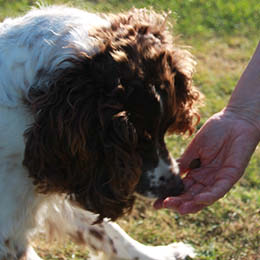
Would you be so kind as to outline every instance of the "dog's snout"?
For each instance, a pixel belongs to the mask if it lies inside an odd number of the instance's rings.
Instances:
[[[170,165],[160,160],[158,167],[151,171],[146,172],[141,175],[140,181],[136,189],[137,193],[150,198],[165,198],[171,196],[177,196],[181,194],[184,190],[184,186],[183,182],[181,178],[178,174],[179,170],[176,161],[172,160]]]
[[[184,185],[182,180],[179,175],[173,175],[173,176],[165,181],[165,183],[160,186],[159,196],[157,197],[161,198],[165,198],[171,196],[177,196],[181,194],[184,190]]]

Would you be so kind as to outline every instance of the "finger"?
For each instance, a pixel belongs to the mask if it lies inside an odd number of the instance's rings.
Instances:
[[[155,201],[153,205],[154,208],[158,210],[159,209],[163,208],[163,201],[165,200],[161,199],[159,199]]]
[[[212,187],[207,189],[207,191],[203,192],[202,192],[195,197],[194,200],[197,204],[202,204],[209,205],[213,203],[224,196],[231,188],[232,187],[232,183],[231,183],[227,180],[218,180]]]
[[[192,200],[184,202],[182,201],[178,198],[168,198],[164,201],[163,206],[163,207],[171,209],[176,211],[183,215],[191,213],[195,213],[207,206],[202,204],[197,204]]]
[[[183,194],[177,197],[170,197],[166,198],[163,202],[161,202],[160,206],[166,208],[176,209],[182,204],[188,201],[192,201],[197,194],[203,189],[204,189],[204,186],[200,184],[194,184]]]
[[[175,210],[178,209],[178,208],[181,204],[183,201],[183,199],[179,197],[170,197],[166,198],[163,202],[162,206],[164,207],[162,208],[167,208]]]
[[[187,214],[194,213],[192,214],[196,213],[205,207],[205,205],[198,204],[200,205],[193,203],[195,202],[188,202],[186,203],[181,205],[175,210],[178,211],[181,215],[185,215]]]

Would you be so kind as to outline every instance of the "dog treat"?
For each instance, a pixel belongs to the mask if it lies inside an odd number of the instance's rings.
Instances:
[[[192,169],[200,168],[201,164],[201,162],[199,158],[195,159],[193,159],[189,165],[189,168]]]

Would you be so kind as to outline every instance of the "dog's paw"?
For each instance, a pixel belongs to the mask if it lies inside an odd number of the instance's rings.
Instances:
[[[166,246],[162,246],[150,247],[150,253],[152,257],[151,259],[158,260],[185,260],[188,256],[189,258],[193,258],[195,257],[195,253],[193,248],[190,245],[182,243],[183,242],[179,242],[177,243],[173,243]]]
[[[180,260],[185,259],[188,257],[192,258],[196,257],[194,256],[196,255],[193,247],[187,244],[181,243],[183,242],[179,242],[177,243],[173,243],[167,246],[173,250],[175,255],[174,255],[176,259]]]

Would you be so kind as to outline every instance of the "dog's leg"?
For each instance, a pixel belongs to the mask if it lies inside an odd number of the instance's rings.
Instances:
[[[124,232],[118,224],[111,222],[105,221],[101,224],[92,226],[92,234],[88,234],[90,237],[94,235],[91,239],[96,240],[101,240],[96,244],[100,243],[100,247],[99,250],[105,252],[95,259],[110,260],[121,260],[125,259],[138,260],[177,260],[184,259],[188,256],[193,258],[195,255],[192,247],[183,243],[175,243],[165,246],[148,246],[144,245],[133,239]]]
[[[115,223],[105,220],[100,224],[91,225],[96,219],[96,215],[78,208],[73,207],[68,203],[64,202],[63,205],[58,206],[57,216],[55,216],[55,212],[47,215],[54,218],[46,220],[49,226],[49,233],[53,234],[57,232],[57,236],[64,236],[64,231],[74,242],[88,247],[91,252],[91,259],[108,260],[156,260],[168,260],[183,259],[187,256],[193,257],[194,253],[192,248],[182,243],[176,243],[165,246],[156,246],[158,247],[144,245],[136,241],[129,236]],[[60,226],[61,230],[57,230]]]
[[[27,250],[27,252],[25,260],[42,260],[42,257],[41,259],[30,245]]]
[[[0,204],[1,208],[0,215],[0,260],[41,260],[32,253],[32,249],[28,249],[30,235],[36,225],[35,214],[37,211],[39,201],[34,192],[33,186],[30,180],[26,177],[27,173],[20,169],[20,166],[10,162],[6,159],[4,164],[2,163],[0,167],[0,188],[2,196],[0,198]],[[4,165],[9,171],[4,172]]]

